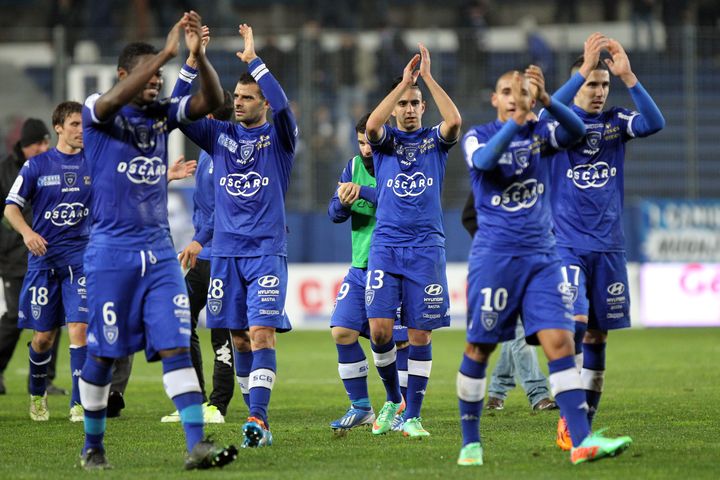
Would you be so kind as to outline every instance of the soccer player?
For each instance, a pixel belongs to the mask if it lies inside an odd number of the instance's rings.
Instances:
[[[657,106],[632,71],[629,59],[621,44],[596,32],[585,41],[584,55],[573,64],[571,79],[553,95],[555,102],[572,105],[572,109],[586,125],[587,132],[582,141],[564,153],[560,154],[551,162],[553,221],[564,276],[574,301],[576,364],[581,370],[582,385],[585,390],[588,407],[588,421],[592,423],[603,390],[606,346],[609,330],[630,327],[630,303],[622,216],[624,196],[624,160],[626,143],[634,138],[648,136],[663,129],[665,121]],[[610,73],[620,79],[628,89],[638,111],[617,107],[605,109],[610,83]],[[560,419],[556,444],[566,451],[572,447],[566,423]],[[611,57],[600,61],[601,50],[607,50]]]
[[[112,360],[144,349],[149,361],[162,360],[164,388],[180,412],[186,439],[186,469],[219,467],[233,460],[238,452],[234,447],[223,448],[203,438],[202,395],[189,353],[190,321],[187,292],[169,232],[167,205],[167,140],[169,132],[180,125],[201,118],[222,104],[222,92],[217,75],[201,49],[201,26],[199,14],[187,12],[173,27],[161,52],[146,43],[131,43],[123,49],[118,62],[118,82],[107,93],[88,96],[82,111],[86,158],[92,174],[92,227],[90,241],[84,257],[90,314],[88,328],[88,355],[80,382],[81,399],[85,412],[85,443],[79,464],[86,469],[109,469],[103,442]],[[196,57],[202,81],[200,90],[196,95],[159,100],[162,66],[177,54],[180,36],[184,29],[186,46]]]
[[[457,463],[462,466],[475,466],[483,464],[483,450],[480,442],[479,427],[486,382],[485,373],[489,357],[497,343],[514,339],[518,313],[522,317],[529,343],[540,343],[548,357],[551,389],[563,415],[567,418],[573,444],[571,461],[577,463],[617,454],[630,444],[630,438],[609,439],[590,432],[579,373],[575,367],[573,353],[573,327],[568,298],[562,292],[563,281],[552,231],[550,204],[547,193],[550,177],[546,161],[557,149],[566,148],[582,137],[586,130],[580,119],[561,103],[552,101],[545,89],[542,72],[537,66],[529,66],[525,73],[507,72],[498,79],[491,103],[498,111],[497,121],[474,127],[463,138],[463,148],[469,168],[477,215],[478,229],[484,233],[474,237],[469,260],[467,346],[457,377],[463,444]],[[559,124],[527,119],[535,100],[539,100],[558,120]]]
[[[339,186],[330,202],[328,213],[334,224],[352,220],[352,265],[339,290],[331,320],[331,332],[338,351],[338,371],[352,405],[344,415],[330,424],[332,429],[343,430],[374,423],[375,417],[369,398],[367,384],[368,363],[362,348],[358,342],[359,336],[369,338],[369,323],[365,312],[364,301],[368,256],[372,235],[375,225],[375,208],[377,193],[372,151],[365,136],[368,114],[359,120],[355,127],[360,154],[351,159],[341,174]],[[405,388],[407,384],[407,330],[398,319],[393,327],[393,335],[399,357],[405,353]],[[402,369],[398,366],[401,388],[403,388]]]
[[[502,343],[501,347],[500,356],[493,371],[488,391],[488,400],[484,408],[491,410],[503,410],[505,400],[509,391],[515,388],[515,376],[519,379],[532,409],[536,411],[552,410],[557,408],[556,403],[549,398],[547,379],[540,370],[535,347],[527,344],[522,324],[519,320],[514,340]],[[474,194],[470,192],[461,216],[463,225],[473,238],[478,230]]]
[[[461,125],[460,114],[450,98],[432,76],[429,51],[419,43],[420,54],[416,54],[405,67],[402,77],[368,118],[366,136],[372,148],[377,184],[377,221],[369,254],[366,287],[366,309],[370,324],[371,346],[375,363],[386,389],[387,399],[373,424],[372,433],[378,435],[391,430],[394,416],[404,411],[402,431],[405,436],[416,438],[430,436],[421,423],[420,412],[432,365],[431,335],[433,330],[449,325],[449,300],[445,267],[444,234],[442,224],[441,191],[449,149],[457,142]],[[393,330],[397,309],[401,305],[410,343],[408,365],[407,408],[400,391]],[[417,83],[418,76],[422,76],[444,120],[432,128],[422,127],[422,116],[426,107]],[[385,125],[391,115],[396,118],[397,128]]]
[[[233,395],[234,386],[231,338],[227,329],[211,329],[211,341],[215,357],[213,368],[213,389],[207,402],[200,344],[197,332],[197,327],[199,314],[206,304],[210,278],[210,266],[213,223],[214,201],[213,173],[214,168],[212,159],[205,151],[201,150],[196,175],[196,185],[193,197],[193,224],[195,233],[192,242],[180,253],[179,260],[184,269],[188,269],[184,279],[188,287],[191,316],[191,355],[194,368],[198,377],[203,397],[203,415],[205,423],[224,423],[228,405]],[[192,82],[197,76],[197,62],[191,51],[181,70],[172,94],[173,97],[187,95],[190,91]],[[223,121],[230,121],[234,113],[233,97],[230,92],[224,90],[224,100],[222,105],[206,117]],[[181,421],[178,410],[161,418],[162,423]],[[207,26],[202,27],[202,48],[205,50],[210,40],[210,32]]]
[[[59,138],[56,147],[25,162],[6,200],[5,215],[12,226],[21,235],[29,251],[27,272],[20,297],[19,328],[31,328],[35,331],[29,345],[30,395],[30,418],[35,421],[49,421],[46,386],[47,369],[52,355],[52,347],[59,328],[67,323],[70,343],[70,363],[72,379],[72,393],[70,403],[70,421],[75,422],[84,421],[78,385],[78,380],[85,362],[87,349],[86,342],[87,312],[85,281],[82,259],[89,235],[89,223],[87,219],[90,211],[91,177],[82,152],[83,142],[81,113],[82,105],[76,102],[63,102],[56,107],[52,116],[52,125]],[[21,210],[28,204],[32,205],[33,215],[32,228],[25,220]]]
[[[297,138],[297,126],[286,95],[263,61],[256,55],[252,27],[242,23],[238,30],[244,41],[244,50],[236,53],[239,59],[248,64],[249,72],[241,75],[234,92],[235,117],[239,124],[207,119],[182,127],[183,133],[212,157],[214,169],[215,209],[210,283],[207,304],[207,327],[230,329],[236,351],[235,361],[236,373],[243,394],[249,394],[250,411],[247,421],[243,426],[244,447],[263,447],[272,445],[272,436],[268,422],[268,407],[276,376],[275,333],[287,331],[291,328],[284,309],[287,285],[287,246],[284,201],[289,183]],[[268,109],[272,110],[273,124],[267,121]]]

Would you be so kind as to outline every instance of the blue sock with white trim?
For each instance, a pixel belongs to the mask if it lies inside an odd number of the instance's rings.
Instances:
[[[384,384],[386,391],[386,400],[396,404],[402,402],[402,396],[400,390],[398,373],[396,361],[396,348],[395,343],[392,339],[384,345],[377,345],[371,341],[371,348],[373,352],[374,362],[380,376]]]
[[[269,430],[269,425],[267,420],[268,414],[268,409],[272,390],[276,380],[276,349],[268,348],[253,351],[252,370],[250,374],[249,385],[250,411],[250,416],[261,419]]]
[[[367,383],[368,363],[363,350],[359,343],[357,341],[348,345],[336,344],[338,355],[338,371],[344,385],[345,389],[353,407],[367,411],[371,408],[369,399]]]
[[[419,417],[427,386],[432,366],[432,343],[426,345],[418,346],[410,345],[409,349],[408,372],[408,384],[406,401],[407,405],[404,415],[405,420],[412,418]]]
[[[396,361],[400,388],[403,398],[407,399],[408,373],[409,345],[404,348],[396,348]]]
[[[604,383],[605,366],[606,354],[606,343],[598,344],[588,344],[584,344],[584,362],[581,374],[582,385],[585,390],[586,398],[588,405],[588,420],[591,426],[602,394]]]
[[[464,446],[470,443],[480,442],[480,423],[486,387],[486,373],[487,363],[480,363],[475,361],[466,355],[464,355],[457,375],[456,386],[459,403],[461,426],[463,440],[462,445]]]
[[[87,346],[70,345],[69,349],[70,351],[70,365],[72,380],[72,392],[70,402],[71,409],[76,404],[81,404],[80,394],[78,384],[87,355]]]
[[[112,374],[112,364],[101,362],[88,355],[82,369],[81,377],[78,382],[78,389],[84,412],[84,422],[85,440],[83,453],[90,448],[104,451],[103,442],[106,424],[107,405]]]
[[[565,418],[572,440],[573,446],[577,447],[585,438],[590,433],[590,429],[587,417],[587,404],[579,373],[576,368],[573,354],[548,362],[549,380],[552,392],[561,412],[561,416]]]
[[[39,353],[34,350],[31,343],[28,345],[29,351],[29,390],[31,395],[40,396],[44,395],[46,391],[48,365],[52,359],[52,349],[42,353]]]
[[[194,370],[189,352],[183,352],[171,357],[162,358],[163,374],[163,382],[167,395],[173,402],[178,410],[185,433],[187,449],[189,453],[196,444],[204,438],[204,423],[202,405],[203,399],[196,371]]]
[[[236,378],[246,405],[249,410],[250,406],[249,376],[252,369],[253,359],[253,351],[241,352],[234,349],[235,359],[234,363],[236,374]]]
[[[588,325],[586,322],[575,321],[574,324],[575,329],[574,333],[575,351],[575,357],[576,369],[581,370],[583,366],[583,341]]]

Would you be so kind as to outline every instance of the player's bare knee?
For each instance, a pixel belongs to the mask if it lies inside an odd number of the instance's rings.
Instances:
[[[331,332],[332,336],[336,344],[343,345],[349,345],[354,343],[358,340],[359,332],[349,329],[341,327],[332,327]]]
[[[249,334],[247,330],[231,330],[231,334],[233,342],[235,349],[239,352],[251,352],[251,343]]]
[[[158,354],[161,358],[168,358],[181,354],[189,352],[189,348],[181,347],[179,348],[164,350],[159,351]]]
[[[42,353],[46,352],[51,349],[55,339],[56,331],[54,330],[41,332],[39,331],[34,332],[33,337],[31,343],[33,350],[38,353]]]
[[[79,322],[68,323],[68,334],[69,340],[71,345],[80,346],[84,346],[87,344],[86,339],[87,324]]]
[[[408,341],[397,341],[396,344],[396,348],[397,350],[401,350],[409,347],[410,346],[410,342]]]
[[[408,329],[408,333],[409,343],[416,346],[422,346],[427,345],[431,343],[431,331],[414,329]]]
[[[587,324],[589,320],[587,315],[575,315],[574,314],[573,319],[575,322],[579,322]]]
[[[596,330],[592,329],[588,329],[584,336],[583,343],[592,344],[602,344],[607,342],[608,332],[606,331]]]
[[[465,350],[465,355],[474,361],[480,363],[487,363],[488,360],[491,354],[496,348],[496,344],[467,343]]]
[[[271,327],[252,327],[250,331],[250,338],[251,346],[253,351],[263,349],[275,347],[275,329]]]
[[[551,361],[560,358],[573,355],[575,351],[574,346],[574,341],[572,332],[560,329],[549,329],[538,332],[538,338],[542,346],[547,358]]]

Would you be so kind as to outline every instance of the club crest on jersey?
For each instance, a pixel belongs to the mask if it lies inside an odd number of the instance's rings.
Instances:
[[[518,149],[514,151],[514,157],[516,162],[520,167],[524,169],[528,167],[529,163],[530,155],[530,150],[526,148],[521,148],[523,149]]]
[[[31,312],[34,319],[37,320],[39,319],[41,315],[42,307],[39,305],[31,305]]]
[[[141,150],[146,151],[152,149],[155,145],[155,141],[154,137],[151,133],[150,129],[144,124],[139,124],[134,126],[132,130],[133,138],[136,146]]]
[[[112,345],[117,342],[118,336],[118,327],[115,325],[103,325],[103,334],[107,342]]]
[[[494,329],[497,324],[498,318],[498,312],[481,312],[481,322],[485,330],[490,331]]]
[[[577,299],[578,295],[578,288],[569,282],[562,282],[558,284],[558,290],[563,298],[563,302],[570,305],[573,305]]]
[[[240,158],[236,161],[244,165],[253,159],[253,154],[255,149],[254,144],[242,144],[240,147]]]
[[[138,156],[127,162],[122,162],[118,163],[117,170],[118,173],[125,173],[128,179],[133,183],[138,184],[155,185],[162,179],[166,178],[167,167],[161,158],[157,156],[150,158],[142,156]]]
[[[533,207],[537,202],[540,195],[544,194],[545,187],[543,183],[537,181],[536,179],[531,178],[521,182],[515,182],[505,189],[503,193],[499,195],[495,195],[491,197],[491,204],[494,206],[499,206],[507,211],[512,212]]]
[[[74,186],[77,180],[77,173],[75,172],[64,172],[64,180],[66,185],[70,187]]]
[[[222,309],[222,300],[218,299],[209,299],[207,303],[208,310],[214,315],[218,315]]]
[[[374,299],[375,293],[375,291],[371,289],[366,289],[365,294],[365,302],[367,306],[371,305]]]
[[[591,131],[586,134],[586,142],[589,148],[596,150],[598,149],[601,141],[602,134],[598,131]]]
[[[608,183],[609,179],[617,175],[617,168],[608,166],[607,162],[599,161],[593,164],[578,165],[568,170],[566,174],[567,178],[571,179],[576,187],[581,189],[596,188],[600,188],[604,186]]]
[[[219,182],[220,186],[224,186],[228,194],[233,196],[252,197],[264,186],[269,185],[269,178],[262,176],[256,172],[252,171],[244,174],[234,173],[221,178]]]
[[[432,186],[434,182],[433,177],[427,177],[421,172],[415,172],[414,174],[408,175],[400,173],[393,179],[389,179],[386,184],[387,188],[392,188],[395,194],[400,197],[414,197],[422,194],[428,186]]]

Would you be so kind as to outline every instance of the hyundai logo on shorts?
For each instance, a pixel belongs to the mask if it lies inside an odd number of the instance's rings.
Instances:
[[[625,285],[621,282],[615,282],[607,287],[607,292],[611,295],[616,296],[621,295],[624,293],[625,289]]]
[[[181,308],[189,308],[189,299],[187,295],[183,294],[177,294],[173,299],[173,303],[177,306]]]
[[[278,286],[280,282],[279,278],[275,276],[271,275],[267,275],[258,279],[258,283],[261,287],[266,288],[273,288]]]
[[[424,290],[427,295],[433,296],[437,296],[443,293],[443,288],[441,285],[437,284],[431,284],[427,286],[426,286]]]

